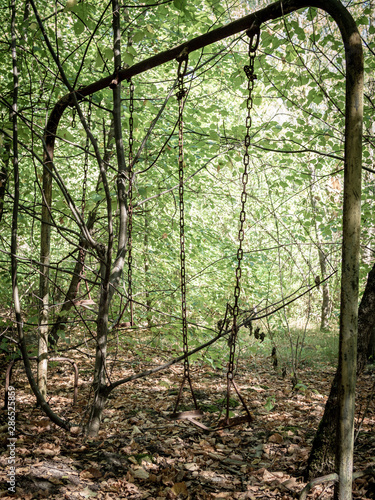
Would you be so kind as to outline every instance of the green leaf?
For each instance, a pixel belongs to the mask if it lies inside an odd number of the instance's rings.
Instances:
[[[264,406],[267,412],[273,411],[272,410],[275,406],[275,400],[276,402],[275,396],[272,396],[268,397],[266,402]]]
[[[309,12],[309,19],[313,20],[317,15],[317,8],[310,7]]]
[[[124,62],[130,66],[133,65],[133,59],[134,61],[133,55],[128,52],[125,52],[124,57],[123,55],[124,61]]]
[[[133,36],[133,41],[134,43],[138,43],[143,40],[146,35],[147,34],[143,31],[137,31]]]
[[[73,11],[76,6],[77,6],[78,0],[67,0],[66,3],[64,10],[65,11]]]
[[[98,68],[102,66],[103,64],[103,60],[101,55],[99,51],[97,51],[95,61],[95,66]]]
[[[64,139],[70,142],[75,142],[75,138],[68,130],[64,129],[62,129],[60,133],[60,136]]]
[[[107,47],[103,50],[103,55],[105,59],[112,59],[113,57],[113,50],[111,48]]]
[[[77,36],[81,34],[84,31],[85,27],[81,20],[78,19],[74,24],[73,28],[75,33]]]
[[[184,5],[185,1],[183,0],[174,0],[173,3],[173,4],[177,10],[183,11],[185,7]]]
[[[185,16],[188,18],[186,19],[191,19],[191,15],[189,11],[186,8],[186,0],[174,0],[173,3],[174,7],[178,10]]]
[[[211,140],[216,141],[220,141],[220,135],[214,130],[210,130],[209,132],[209,136]]]
[[[104,197],[104,195],[102,194],[100,194],[96,192],[95,192],[90,195],[90,199],[94,201],[95,202],[101,201]]]
[[[127,52],[132,55],[135,56],[137,55],[137,51],[135,49],[132,45],[129,45],[127,48]]]

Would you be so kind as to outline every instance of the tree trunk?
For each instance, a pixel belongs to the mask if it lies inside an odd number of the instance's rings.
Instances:
[[[106,364],[107,341],[108,331],[108,310],[114,291],[119,283],[123,271],[128,240],[127,227],[127,219],[128,215],[126,205],[127,198],[126,185],[126,169],[122,131],[121,85],[113,82],[113,116],[118,168],[117,191],[119,218],[118,247],[115,262],[111,271],[113,237],[111,203],[111,198],[106,180],[106,174],[103,164],[101,168],[103,182],[106,192],[109,240],[107,250],[100,258],[101,264],[101,288],[97,327],[97,342],[95,367],[93,387],[94,391],[94,400],[87,428],[87,432],[90,437],[95,437],[98,433],[103,411],[108,395]],[[114,68],[121,68],[121,37],[118,0],[112,0],[114,44]]]
[[[317,207],[316,198],[319,197],[316,175],[315,167],[311,164],[310,169],[311,173],[310,196],[311,205],[314,216],[314,224],[320,269],[320,275],[319,279],[323,279],[326,275],[327,271],[327,263],[325,253],[323,249],[323,243],[321,234],[318,228],[316,217],[317,211]],[[331,305],[328,282],[326,281],[320,285],[322,289],[322,297],[321,312],[320,329],[321,331],[328,330]]]
[[[78,256],[77,259],[70,284],[68,291],[65,296],[65,298],[59,313],[50,331],[49,336],[49,343],[52,348],[56,348],[59,338],[59,332],[63,332],[65,330],[66,322],[66,313],[72,308],[73,302],[76,297],[79,283],[80,283],[83,265]],[[83,241],[81,241],[81,245],[84,245]]]
[[[97,436],[99,429],[103,411],[107,397],[106,370],[107,348],[108,324],[109,296],[108,290],[110,285],[104,276],[103,283],[101,289],[98,317],[97,334],[97,340],[95,364],[93,387],[94,393],[94,400],[92,408],[87,431],[89,436],[93,437]],[[103,268],[105,276],[107,274]],[[102,268],[106,267],[103,263]]]
[[[50,254],[51,228],[52,180],[52,158],[45,157],[45,163],[43,167],[42,213],[40,253],[40,272],[39,295],[41,302],[40,308],[39,325],[38,362],[37,376],[38,388],[45,399],[47,391],[47,375],[48,361],[47,357],[48,351],[48,330],[49,308],[49,276]]]
[[[322,290],[322,298],[321,313],[320,330],[325,331],[329,329],[329,319],[331,311],[331,302],[330,298],[328,281],[326,281],[321,284]],[[319,249],[319,257],[321,273],[321,276],[325,278],[327,270],[326,261],[326,257],[320,247]],[[323,245],[322,244],[319,240],[319,245]]]
[[[58,316],[50,331],[49,340],[51,347],[56,347],[59,339],[59,332],[64,331],[66,324],[66,314],[71,308],[76,297],[79,283],[81,279],[81,275],[83,270],[83,264],[78,256],[77,259],[68,291],[65,296],[64,302],[61,308]],[[103,163],[105,166],[109,164],[113,149],[114,127],[113,120],[112,120],[107,139],[107,145],[103,159]],[[86,226],[91,235],[97,217],[97,210],[98,206],[96,206],[89,214]],[[89,246],[86,239],[81,233],[81,238],[78,246],[85,249]],[[100,175],[97,184],[97,191],[100,184]]]
[[[151,308],[152,304],[150,295],[149,290],[150,283],[149,274],[149,243],[148,239],[149,227],[149,220],[148,218],[147,203],[144,210],[145,216],[144,241],[144,278],[146,290],[145,294],[147,310],[146,311],[147,325],[150,330],[152,327],[152,315]]]
[[[23,320],[21,312],[21,308],[18,285],[18,264],[17,260],[18,248],[18,223],[19,201],[19,188],[20,184],[19,169],[18,138],[18,81],[19,69],[17,65],[16,24],[16,0],[12,0],[11,9],[11,37],[12,41],[11,48],[13,67],[13,102],[12,106],[13,152],[14,197],[13,201],[12,224],[11,249],[11,261],[12,291],[14,307],[19,343],[24,363],[26,373],[31,387],[37,398],[38,403],[52,421],[67,431],[71,425],[64,421],[52,412],[43,395],[39,390],[33,376],[27,351],[23,329]]]
[[[4,203],[6,191],[6,187],[8,178],[9,163],[10,155],[10,147],[11,149],[10,141],[5,138],[3,148],[4,149],[3,156],[3,160],[4,164],[2,166],[0,174],[0,221],[1,223],[4,210]]]
[[[324,414],[320,423],[314,439],[308,462],[307,468],[305,472],[305,477],[309,479],[327,474],[334,471],[338,399],[338,372],[336,372],[331,388],[330,394],[326,404]],[[357,377],[361,374],[366,366],[368,349],[375,327],[375,263],[369,274],[366,286],[358,311],[358,340],[357,363]]]
[[[371,334],[371,336],[369,342],[367,354],[367,357],[370,363],[374,363],[375,359],[375,328],[374,328]]]

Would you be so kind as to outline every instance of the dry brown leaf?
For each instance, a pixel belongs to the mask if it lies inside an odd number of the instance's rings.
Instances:
[[[135,424],[132,429],[132,435],[142,434],[142,432]]]
[[[90,467],[90,468],[84,470],[80,473],[80,477],[84,479],[97,479],[103,476],[100,470],[94,467]]]
[[[185,482],[181,482],[179,483],[175,483],[171,489],[176,495],[188,495],[188,492],[187,487]]]
[[[277,433],[275,433],[269,437],[268,442],[277,444],[281,444],[283,442],[283,438],[281,434]]]
[[[76,436],[81,432],[81,428],[78,426],[74,426],[69,429],[70,434]]]
[[[275,479],[275,475],[264,468],[265,469],[261,469],[262,473],[262,477],[263,481],[267,482],[274,481]]]
[[[297,486],[297,479],[293,477],[291,477],[282,483],[282,485],[289,489],[292,489]]]
[[[265,389],[261,387],[257,386],[251,386],[250,389],[254,390],[252,391],[261,392],[265,392]]]
[[[132,473],[135,478],[140,479],[147,480],[149,477],[149,473],[143,468],[142,467],[132,470]]]
[[[185,465],[185,469],[186,469],[190,471],[195,471],[199,469],[199,466],[195,463],[186,463]]]
[[[50,456],[52,457],[60,454],[60,446],[57,446],[51,443],[42,443],[40,447],[36,449],[34,453],[39,455],[41,454],[46,456]]]
[[[161,477],[159,474],[159,476],[153,473],[150,473],[149,476],[149,481],[153,482],[154,483],[159,483],[161,481]]]

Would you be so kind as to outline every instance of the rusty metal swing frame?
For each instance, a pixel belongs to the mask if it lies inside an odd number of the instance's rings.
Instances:
[[[267,21],[283,17],[299,9],[310,7],[321,9],[331,15],[340,30],[345,50],[346,66],[345,146],[344,165],[344,184],[343,225],[340,329],[339,363],[341,375],[355,381],[355,370],[357,327],[360,229],[361,202],[362,138],[363,106],[363,55],[361,38],[352,16],[339,0],[281,0],[227,25],[185,42],[180,45],[142,61],[126,69],[117,69],[114,76],[109,76],[65,95],[55,105],[49,117],[44,136],[44,170],[49,176],[53,170],[53,157],[55,141],[60,120],[68,106],[78,107],[80,100],[111,85],[115,85],[158,66],[174,60],[182,53],[190,53],[235,34],[248,30],[255,24],[260,26]],[[342,384],[340,396],[344,403],[340,410],[338,431],[341,450],[353,445],[352,429],[354,417],[355,382],[346,385]],[[340,465],[339,475],[348,480],[348,471],[353,469],[350,460]]]
[[[241,394],[239,389],[235,382],[235,370],[234,365],[238,331],[237,320],[239,312],[240,281],[242,272],[241,265],[243,257],[244,225],[246,218],[245,206],[247,197],[247,185],[249,174],[250,157],[249,152],[251,142],[250,131],[252,123],[253,93],[254,83],[257,78],[254,72],[254,66],[256,54],[260,38],[260,28],[255,24],[245,33],[249,38],[248,48],[249,64],[244,66],[244,71],[246,75],[248,84],[247,86],[248,94],[246,101],[247,114],[245,123],[246,131],[244,143],[245,151],[243,158],[244,171],[242,177],[241,209],[239,220],[237,263],[235,275],[236,283],[234,290],[234,298],[232,327],[229,338],[229,356],[227,372],[226,409],[225,417],[214,426],[208,427],[196,419],[203,417],[203,412],[199,409],[191,380],[188,352],[188,337],[186,293],[185,246],[184,211],[184,159],[183,136],[183,111],[187,92],[184,86],[184,77],[187,71],[188,56],[183,54],[177,60],[179,64],[178,69],[178,90],[177,95],[178,103],[179,157],[178,161],[179,169],[179,194],[180,216],[180,251],[182,319],[182,331],[184,360],[184,367],[183,376],[173,412],[169,417],[176,420],[186,420],[207,431],[214,431],[247,422],[251,422],[253,418],[244,399]],[[187,381],[196,410],[177,412],[184,387]],[[231,389],[234,389],[242,405],[245,415],[238,417],[229,417],[230,411],[230,399]],[[227,305],[226,318],[227,316],[229,303]]]

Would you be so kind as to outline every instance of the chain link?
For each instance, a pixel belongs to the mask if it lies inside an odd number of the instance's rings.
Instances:
[[[83,218],[85,212],[86,198],[87,185],[88,171],[89,149],[90,145],[90,141],[88,135],[86,135],[86,139],[84,153],[84,173],[82,193],[82,199],[81,214]],[[92,104],[92,98],[90,95],[89,102],[87,120],[87,125],[90,130],[91,127]]]
[[[128,172],[129,178],[128,201],[128,297],[131,314],[131,324],[133,327],[133,303],[132,280],[132,251],[133,241],[132,237],[133,221],[133,170],[133,144],[134,140],[133,136],[134,128],[133,114],[134,110],[134,85],[130,79],[129,84],[130,99],[129,102],[129,110],[130,114],[129,121],[129,138],[128,142],[129,146],[128,163],[129,163]]]
[[[179,222],[180,228],[180,271],[181,293],[182,326],[183,342],[183,351],[185,356],[184,361],[184,379],[189,377],[189,360],[187,355],[188,351],[187,318],[186,293],[185,237],[184,212],[184,169],[183,120],[184,98],[186,95],[186,90],[184,87],[184,76],[186,75],[188,58],[184,58],[179,61],[178,74],[178,90],[176,95],[178,100],[178,129],[179,133],[178,140],[178,152],[179,180],[179,200],[180,218]]]
[[[180,217],[179,221],[180,231],[180,271],[181,293],[181,309],[183,342],[184,364],[184,373],[178,396],[175,405],[173,415],[177,415],[177,411],[186,380],[189,385],[192,397],[196,410],[199,411],[190,376],[190,371],[188,353],[187,309],[186,302],[186,284],[185,239],[184,208],[184,164],[183,121],[184,99],[187,93],[184,84],[184,78],[187,72],[188,56],[184,54],[176,59],[179,63],[177,76],[178,82],[178,89],[176,95],[178,102],[178,156],[179,178],[179,213]]]
[[[246,218],[245,203],[246,205],[247,193],[246,188],[248,180],[249,154],[249,147],[251,142],[250,131],[252,122],[251,113],[253,105],[253,99],[252,95],[254,87],[254,82],[257,77],[254,73],[254,65],[256,54],[256,50],[259,43],[260,30],[257,26],[253,31],[247,33],[250,38],[248,51],[249,57],[249,65],[244,66],[244,69],[248,82],[247,115],[246,120],[245,151],[243,159],[244,171],[242,177],[242,184],[243,188],[241,198],[240,226],[238,235],[239,247],[237,253],[236,284],[234,291],[233,322],[229,341],[230,353],[227,375],[228,384],[228,388],[234,377],[234,370],[235,352],[238,332],[237,323],[239,312],[240,281],[242,272],[241,268],[241,264],[243,257],[243,250],[242,246],[244,238],[244,225]],[[229,399],[229,389],[228,391],[228,401]]]
[[[72,112],[72,116],[71,127],[74,128],[76,127],[76,108],[73,108]]]
[[[84,218],[86,203],[87,184],[88,174],[89,158],[89,154],[90,142],[89,137],[86,133],[86,138],[84,152],[84,174],[82,191],[82,195],[81,214],[83,220]],[[86,251],[85,252],[84,246],[80,245],[79,250],[79,259],[81,266],[80,276],[76,291],[76,297],[79,292],[79,288],[81,281],[84,277],[85,271],[84,271]],[[89,100],[87,116],[87,126],[89,130],[91,127],[92,103],[92,97],[90,94]],[[88,286],[87,281],[85,280],[87,291],[90,299],[91,299],[90,292]]]

